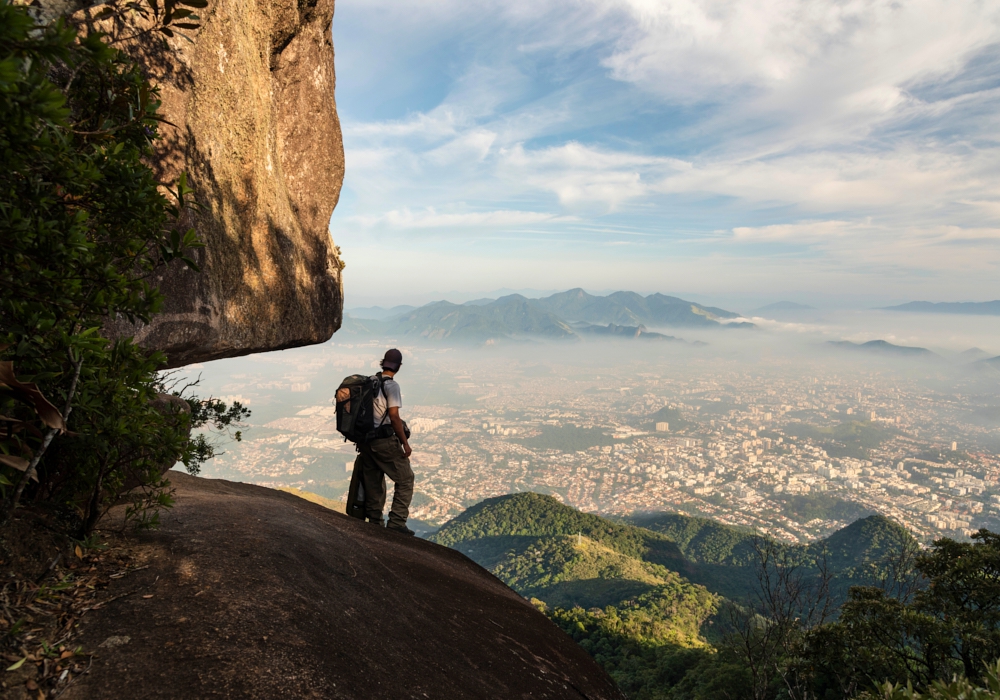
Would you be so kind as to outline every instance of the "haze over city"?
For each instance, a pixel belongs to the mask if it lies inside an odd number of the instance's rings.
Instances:
[[[187,371],[202,375],[201,391],[248,405],[254,412],[242,443],[225,445],[226,453],[205,465],[203,474],[282,488],[296,488],[342,502],[356,453],[337,432],[332,394],[343,375],[374,372],[385,346],[403,349],[404,412],[413,427],[414,469],[418,476],[412,518],[419,532],[431,532],[485,498],[523,491],[545,493],[583,511],[620,516],[662,510],[711,517],[725,523],[755,528],[791,542],[810,542],[873,512],[886,515],[920,537],[965,536],[979,527],[1000,525],[999,360],[1000,337],[993,317],[888,311],[831,313],[802,308],[780,308],[708,318],[694,313],[687,323],[627,326],[579,320],[520,332],[500,324],[482,326],[483,314],[515,304],[523,313],[556,304],[552,300],[512,297],[459,305],[430,305],[377,320],[377,309],[360,309],[326,345],[208,363]],[[632,313],[597,296],[587,303],[604,305],[602,314]],[[600,321],[591,308],[576,313]],[[468,314],[466,325],[447,325]]]

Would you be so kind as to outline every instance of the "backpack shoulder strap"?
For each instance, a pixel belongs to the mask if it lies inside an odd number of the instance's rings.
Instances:
[[[385,425],[385,421],[389,416],[389,412],[388,397],[385,391],[385,381],[386,381],[381,372],[380,372],[375,375],[378,383],[378,387],[376,394],[381,394],[385,400],[385,411],[378,427]]]

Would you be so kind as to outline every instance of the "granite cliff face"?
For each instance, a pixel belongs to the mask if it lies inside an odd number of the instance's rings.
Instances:
[[[170,366],[322,342],[341,326],[343,296],[339,253],[328,232],[329,219],[339,197],[344,171],[344,154],[335,103],[334,51],[330,32],[335,0],[210,0],[208,9],[199,11],[202,27],[190,34],[193,42],[175,36],[166,48],[158,38],[131,46],[162,92],[163,137],[154,166],[163,182],[173,182],[186,170],[202,210],[188,214],[206,247],[200,252],[200,274],[174,264],[161,276],[160,287],[168,299],[163,312],[145,327],[118,323],[115,332],[133,335],[145,346],[167,352]],[[81,15],[96,14],[97,6],[80,10]]]

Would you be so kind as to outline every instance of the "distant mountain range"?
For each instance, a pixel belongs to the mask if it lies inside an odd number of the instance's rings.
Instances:
[[[1000,316],[1000,300],[984,302],[947,302],[937,303],[922,301],[916,301],[896,306],[885,307],[881,310],[921,313],[958,314],[973,315],[989,315]]]
[[[989,353],[977,347],[973,347],[959,354],[958,357],[964,361],[971,362],[986,358],[988,359]]]
[[[828,341],[826,345],[842,349],[878,355],[913,358],[938,358],[936,354],[925,348],[894,345],[883,340],[874,340],[863,343],[855,343],[848,341]]]
[[[1000,356],[996,356],[998,357],[994,357],[980,360],[973,364],[979,366],[984,366],[992,368],[996,370],[1000,370]]]
[[[755,312],[766,313],[770,312],[793,311],[808,311],[815,310],[815,308],[810,306],[788,301],[779,301],[756,309]]]
[[[753,324],[730,320],[739,318],[739,314],[659,294],[644,296],[631,292],[617,292],[604,297],[591,295],[579,288],[540,299],[529,299],[516,293],[493,300],[480,299],[461,304],[439,301],[418,308],[398,307],[390,310],[374,307],[354,310],[352,315],[346,316],[341,330],[351,333],[375,333],[422,337],[433,340],[456,340],[482,342],[491,340],[527,338],[580,340],[584,335],[667,341],[681,339],[647,330],[647,325],[689,328],[754,328]]]
[[[718,327],[720,319],[737,319],[739,314],[714,307],[707,307],[675,297],[666,296],[658,293],[645,297],[633,292],[617,292],[603,297],[591,295],[578,288],[533,301],[539,307],[570,321],[583,321],[602,324],[608,323],[637,326],[642,324],[681,327]]]
[[[558,316],[540,308],[530,300],[520,295],[510,295],[490,303],[481,305],[458,305],[445,301],[435,302],[390,319],[395,331],[405,335],[417,335],[431,340],[454,339],[481,340],[502,337],[537,337],[551,339],[569,339],[577,337],[572,328]]]

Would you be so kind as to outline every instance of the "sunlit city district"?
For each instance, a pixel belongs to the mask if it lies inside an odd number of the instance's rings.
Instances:
[[[518,491],[549,493],[577,509],[617,516],[643,510],[669,510],[763,530],[788,542],[810,541],[845,525],[865,512],[881,512],[927,540],[940,535],[965,536],[1000,515],[1000,459],[986,447],[994,431],[968,421],[977,385],[976,377],[950,382],[947,390],[927,388],[927,371],[895,372],[847,367],[832,372],[827,361],[807,365],[778,358],[754,363],[696,358],[657,367],[635,360],[584,368],[436,350],[422,353],[423,366],[402,377],[405,402],[407,385],[446,384],[463,407],[406,403],[405,414],[414,433],[413,465],[418,475],[412,518],[437,526],[483,499]],[[294,406],[287,416],[250,425],[242,443],[226,445],[226,453],[205,467],[205,475],[310,491],[343,499],[355,452],[335,431],[335,408],[327,402]],[[230,375],[221,398],[246,402],[259,413],[277,393],[306,398],[332,392],[342,375],[368,369],[376,344],[330,344],[305,358],[288,356],[289,370],[282,380],[264,379],[251,373]]]

